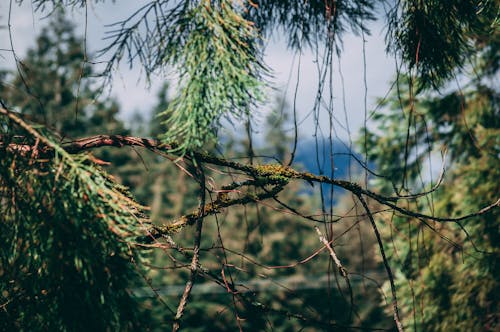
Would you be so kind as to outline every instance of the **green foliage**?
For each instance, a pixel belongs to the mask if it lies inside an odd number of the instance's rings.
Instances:
[[[364,21],[373,19],[373,1],[343,1],[331,3],[320,1],[295,2],[281,1],[235,1],[229,0],[207,1],[185,1],[174,4],[164,0],[156,0],[148,3],[128,18],[116,24],[110,32],[111,44],[102,51],[112,56],[104,73],[110,76],[115,64],[125,56],[129,62],[137,60],[142,64],[147,75],[164,69],[166,65],[174,66],[180,78],[180,92],[164,113],[167,130],[162,137],[165,142],[177,141],[178,150],[184,153],[190,149],[206,148],[214,141],[219,122],[223,116],[240,120],[251,114],[253,106],[262,100],[263,76],[268,72],[262,61],[262,36],[271,34],[276,26],[289,33],[289,44],[300,50],[304,43],[332,41],[334,36],[338,36],[349,27],[356,32],[367,31]]]
[[[168,130],[163,139],[167,142],[174,141],[179,142],[178,149],[184,152],[191,148],[206,148],[206,144],[216,138],[215,133],[222,115],[232,114],[239,118],[248,113],[252,104],[260,94],[259,72],[262,68],[258,60],[257,42],[258,35],[253,23],[243,18],[235,1],[222,0],[218,2],[202,1],[183,13],[178,22],[178,31],[168,43],[170,50],[165,59],[166,63],[175,65],[179,69],[182,87],[178,97],[171,102],[167,111],[168,118],[165,123]]]
[[[190,149],[205,148],[215,141],[217,128],[223,116],[240,120],[253,112],[252,106],[262,100],[263,74],[267,71],[261,59],[263,36],[271,36],[277,29],[283,31],[291,48],[301,52],[307,45],[326,45],[341,50],[342,36],[348,30],[358,33],[370,33],[365,24],[377,17],[377,1],[365,0],[321,1],[265,1],[195,0],[173,3],[167,0],[157,0],[149,2],[125,20],[115,24],[109,35],[111,42],[101,53],[111,55],[104,74],[110,76],[115,65],[125,57],[131,62],[139,60],[148,76],[170,64],[177,70],[181,88],[177,97],[164,113],[167,130],[163,134],[164,142],[177,141],[179,150],[184,153]],[[398,56],[405,65],[417,75],[420,88],[438,87],[462,69],[469,59],[482,52],[491,54],[489,59],[498,65],[498,55],[481,41],[493,34],[498,35],[498,6],[495,0],[432,1],[406,0],[389,4],[387,18],[388,24],[387,49]],[[55,6],[84,4],[80,1],[58,1],[40,0],[35,2],[38,9],[50,4]]]
[[[255,5],[250,5],[247,15],[249,20],[255,23],[259,29],[269,36],[278,28],[286,36],[288,44],[291,48],[299,50],[307,46],[320,45],[328,41],[335,41],[341,44],[342,35],[349,30],[355,33],[369,32],[366,26],[368,22],[375,19],[374,10],[376,2],[368,0],[353,0],[331,1],[314,0],[310,1],[261,0],[255,1]]]
[[[14,74],[10,72],[5,72],[5,78],[8,83],[0,85],[0,92],[7,106],[17,110],[32,121],[43,125],[59,135],[61,140],[72,139],[81,137],[106,133],[124,135],[130,134],[123,124],[117,117],[121,107],[111,97],[104,101],[99,98],[99,92],[96,86],[96,81],[91,77],[94,75],[93,68],[83,61],[85,57],[83,46],[83,39],[75,35],[75,27],[66,17],[62,8],[58,8],[50,18],[49,22],[42,30],[36,41],[36,47],[29,49],[25,58],[20,62],[22,71]],[[113,165],[108,170],[129,163],[132,159],[130,151],[104,148],[96,151],[95,155],[104,161],[113,160]]]
[[[402,193],[408,193],[412,189],[424,190],[427,185],[421,176],[425,173],[424,160],[432,160],[436,149],[445,146],[449,152],[447,158],[448,168],[445,180],[438,190],[422,199],[408,202],[414,210],[430,214],[456,217],[480,210],[498,199],[500,173],[498,166],[500,127],[500,95],[497,87],[485,85],[492,68],[483,64],[488,63],[494,68],[498,68],[487,51],[475,62],[478,76],[471,78],[465,89],[438,96],[432,95],[413,97],[409,91],[401,88],[388,100],[389,109],[376,117],[377,128],[369,131],[368,143],[365,148],[371,160],[375,161],[385,179],[379,179],[376,186],[390,194],[397,183],[403,180]],[[391,215],[379,219],[383,226],[382,231],[393,267],[398,268],[396,281],[404,323],[408,327],[428,331],[495,331],[500,325],[498,295],[500,291],[498,256],[500,252],[500,212],[497,207],[489,213],[457,223],[440,223]],[[497,44],[492,43],[485,48],[494,50]],[[411,85],[409,80],[399,81]],[[401,122],[408,124],[402,129]],[[491,35],[493,42],[497,36]]]
[[[29,49],[25,61],[20,62],[21,71],[11,80],[13,84],[0,86],[2,97],[9,105],[15,105],[16,109],[20,110],[34,121],[41,123],[64,135],[77,136],[83,134],[85,113],[81,110],[93,102],[90,90],[90,82],[82,78],[90,74],[88,68],[82,67],[82,60],[84,56],[82,48],[82,40],[75,37],[72,24],[64,17],[64,13],[59,9],[48,26],[44,27],[36,42],[36,48]]]
[[[75,27],[65,16],[63,9],[59,8],[55,12],[36,40],[36,47],[28,49],[27,55],[20,63],[21,71],[14,74],[6,71],[5,78],[9,84],[0,84],[0,91],[2,98],[8,106],[22,113],[34,122],[44,125],[63,137],[76,138],[91,134],[111,133],[116,134],[127,134],[123,124],[116,119],[119,109],[117,103],[110,98],[104,102],[98,100],[98,93],[95,80],[91,78],[94,74],[92,68],[84,62],[83,39],[76,36],[74,31]]]
[[[9,140],[11,124],[7,126],[7,117],[1,116],[2,144],[0,151],[0,214],[2,218],[0,225],[0,300],[0,330],[38,331],[53,330],[67,331],[100,330],[135,330],[142,323],[136,300],[131,296],[129,287],[139,284],[141,269],[135,265],[142,260],[133,242],[136,236],[143,236],[148,222],[143,213],[143,208],[132,200],[124,188],[116,184],[85,155],[71,156],[55,144],[53,137],[41,135],[33,131],[18,130],[24,137],[24,141]],[[47,146],[56,150],[53,158],[46,159],[24,151],[9,148],[10,143],[42,147]]]
[[[93,164],[92,155],[70,156],[54,143],[56,137],[48,133],[41,135],[28,126],[18,127],[2,116],[0,155],[0,239],[2,243],[0,275],[0,328],[7,330],[140,330],[148,325],[160,329],[171,320],[178,298],[169,297],[162,306],[159,296],[144,300],[155,319],[145,323],[137,299],[130,295],[141,279],[133,263],[140,264],[143,256],[134,245],[136,237],[145,238],[148,221],[142,208],[109,176]],[[378,262],[352,256],[353,252],[364,254],[363,243],[369,236],[354,203],[337,222],[332,212],[315,214],[320,204],[298,183],[290,180],[287,191],[271,202],[234,207],[204,221],[197,286],[216,280],[223,292],[197,298],[183,318],[187,327],[200,330],[233,330],[237,329],[322,330],[328,322],[342,325],[387,326],[387,316],[372,304],[381,300],[373,283],[348,291],[341,279],[334,288],[338,275],[326,250],[310,257],[320,246],[313,225],[320,222],[348,271],[364,273],[366,265],[379,272]],[[409,202],[415,210],[433,214],[435,209],[452,216],[479,210],[498,193],[498,91],[476,78],[465,89],[442,96],[414,96],[415,76],[420,89],[439,86],[461,69],[468,58],[482,76],[494,79],[498,65],[498,15],[494,1],[397,1],[389,16],[388,45],[410,70],[409,92],[398,86],[400,97],[386,104],[403,108],[403,114],[391,110],[376,119],[381,126],[369,136],[366,151],[390,181],[378,182],[382,191],[393,194],[391,186],[404,193],[426,186],[417,184],[422,164],[437,145],[447,144],[453,166],[442,189],[426,201]],[[307,45],[340,48],[342,32],[368,33],[365,23],[375,17],[375,1],[194,1],[152,0],[115,28],[108,51],[113,51],[106,73],[124,56],[141,61],[148,75],[171,64],[179,73],[180,91],[171,103],[164,92],[154,113],[164,117],[163,126],[150,126],[150,136],[160,135],[165,142],[177,141],[177,151],[182,155],[193,149],[211,149],[223,116],[247,120],[260,99],[266,66],[261,61],[263,36],[270,36],[276,28],[285,31],[289,46],[300,52]],[[498,243],[498,209],[460,225],[436,224],[397,217],[381,220],[391,262],[398,267],[397,280],[405,323],[426,330],[482,330],[498,328]],[[30,51],[19,75],[11,80],[17,90],[2,86],[0,91],[10,107],[65,136],[128,132],[116,117],[119,109],[115,102],[99,103],[87,77],[93,71],[80,60],[85,56],[68,20],[56,9],[54,21],[37,40],[38,48]],[[139,200],[151,206],[151,221],[161,225],[195,207],[200,186],[189,179],[194,170],[179,157],[175,162],[186,167],[184,172],[155,155],[143,156],[103,149],[98,158],[114,161],[109,171],[133,190]],[[153,270],[145,278],[155,287],[172,287],[189,277],[194,234],[186,232],[174,239],[164,237],[149,246]],[[226,169],[206,170],[207,201],[254,195],[269,189],[237,184],[255,176],[255,184],[266,177],[283,184],[289,169],[276,164],[257,167],[255,174],[239,174]],[[281,141],[277,146],[254,150],[248,145],[226,152],[229,156],[259,162],[258,153],[286,158],[288,137],[283,131],[284,117],[275,117],[265,132]],[[277,281],[298,279],[319,288],[290,290],[280,286],[275,291],[246,293],[250,281],[271,279]],[[35,7],[86,4],[78,0],[62,1],[36,0]],[[317,285],[327,271],[328,286]],[[244,294],[229,293],[230,283]],[[44,156],[46,147],[54,149],[54,155]],[[27,148],[39,146],[40,156]],[[348,231],[358,228],[359,238]],[[394,228],[398,231],[393,241],[390,233]],[[409,129],[401,127],[403,117]]]
[[[54,143],[62,139],[43,128],[43,134],[16,126],[3,115],[0,115],[0,213],[1,217],[0,230],[0,331],[30,331],[137,330],[146,317],[140,311],[140,304],[131,294],[131,288],[141,285],[142,258],[134,243],[136,237],[144,234],[148,221],[144,214],[144,208],[135,202],[124,188],[93,163],[94,157],[86,154],[70,156]],[[123,124],[115,118],[119,109],[115,101],[99,102],[92,81],[86,77],[92,73],[89,67],[82,67],[83,52],[81,39],[75,37],[73,26],[59,10],[37,38],[37,47],[29,50],[26,58],[22,62],[23,71],[15,76],[9,73],[4,74],[11,84],[0,85],[2,97],[7,105],[16,105],[22,116],[42,124],[64,136],[75,137],[106,132],[126,134]],[[128,151],[103,150],[96,153],[101,158],[114,161],[116,167],[131,160]],[[36,146],[40,150],[32,152],[8,148],[10,143],[20,146]],[[46,147],[55,148],[55,153],[44,156],[43,152]]]
[[[446,150],[448,158],[454,162],[465,163],[471,157],[480,158],[484,149],[493,154],[497,153],[495,134],[500,126],[498,106],[500,102],[500,93],[493,87],[473,81],[464,89],[437,96],[429,94],[414,96],[410,92],[414,83],[407,77],[400,77],[396,83],[396,92],[389,98],[379,102],[383,109],[372,117],[374,121],[367,133],[367,145],[360,147],[368,152],[371,160],[377,163],[378,172],[385,178],[373,179],[382,191],[389,195],[394,188],[408,190],[410,182],[419,177],[424,166],[429,166],[430,155],[440,148],[442,153]],[[410,183],[419,191],[423,188],[414,181]],[[434,158],[435,168],[441,160]]]
[[[400,56],[405,64],[411,69],[415,69],[419,79],[420,88],[439,87],[455,75],[457,69],[467,64],[468,59],[478,52],[478,46],[473,44],[478,35],[483,36],[498,32],[498,1],[494,0],[481,1],[473,0],[448,0],[444,1],[440,0],[423,1],[419,0],[406,0],[398,2],[389,15],[390,21],[387,39],[388,50]]]

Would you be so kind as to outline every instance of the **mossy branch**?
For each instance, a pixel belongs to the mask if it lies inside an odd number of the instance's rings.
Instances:
[[[300,172],[290,167],[277,164],[259,165],[253,165],[236,162],[210,154],[193,151],[183,157],[186,161],[195,158],[198,163],[214,165],[240,171],[253,179],[251,185],[257,188],[273,187],[260,194],[247,195],[240,198],[223,201],[216,201],[206,206],[206,215],[217,213],[222,209],[234,205],[242,205],[274,197],[283,189],[290,180],[303,180],[311,183],[330,184],[344,189],[358,196],[362,195],[370,198],[408,217],[421,218],[438,222],[456,222],[487,213],[500,206],[500,198],[477,212],[458,217],[438,217],[415,212],[398,206],[397,202],[401,200],[412,200],[418,198],[419,194],[411,196],[384,196],[363,188],[357,183],[333,178],[323,175],[318,175],[307,172]],[[63,143],[62,148],[68,153],[73,154],[96,148],[108,146],[120,147],[131,146],[137,146],[145,148],[159,154],[166,154],[177,158],[179,153],[176,143],[166,144],[154,139],[116,135],[99,135]],[[29,146],[25,144],[17,144],[10,142],[7,148],[34,154],[46,158],[53,155],[53,147],[40,144],[36,146]],[[179,218],[171,225],[156,229],[155,232],[169,234],[178,227],[183,227],[192,223],[190,220],[196,220],[196,212]],[[6,141],[0,136],[0,148]],[[3,109],[1,114],[6,114]]]

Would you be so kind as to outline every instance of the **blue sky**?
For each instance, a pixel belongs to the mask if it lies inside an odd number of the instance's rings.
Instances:
[[[347,113],[347,119],[351,133],[357,133],[364,120],[364,99],[365,93],[363,63],[363,41],[361,37],[346,33],[344,37],[344,50],[340,59],[340,63],[344,78],[343,83],[345,94],[345,109]],[[129,119],[134,111],[147,113],[155,103],[155,96],[162,82],[170,77],[158,76],[154,78],[149,88],[146,83],[139,67],[135,66],[131,71],[124,62],[115,75],[111,95],[117,97],[122,107],[122,118]],[[368,114],[376,104],[376,97],[383,97],[389,88],[389,84],[395,73],[394,60],[385,54],[383,23],[377,22],[371,25],[372,35],[366,36],[365,49]],[[266,41],[268,46],[265,51],[265,61],[273,71],[273,77],[270,78],[269,101],[274,102],[273,91],[286,91],[288,104],[293,105],[294,90],[297,82],[297,72],[298,58],[294,58],[294,54],[286,49],[285,43],[279,35]],[[87,50],[91,53],[105,46],[105,25],[115,22],[126,17],[141,5],[145,1],[123,1],[113,4],[110,0],[103,4],[95,4],[89,1],[87,30],[88,40]],[[315,98],[318,85],[318,72],[314,54],[311,50],[305,50],[299,59],[301,64],[296,105],[301,124],[300,135],[303,138],[311,137],[314,131],[313,118],[310,114]],[[11,30],[15,52],[22,58],[28,47],[34,44],[35,35],[40,32],[44,22],[43,15],[34,12],[30,1],[24,1],[22,5],[13,4],[11,15]],[[335,126],[336,134],[343,139],[347,139],[347,132],[341,127],[346,127],[342,94],[342,83],[339,72],[339,63],[335,59],[333,73],[333,113],[339,122]],[[0,25],[7,26],[10,0],[0,0]],[[0,67],[12,67],[14,63],[12,52],[0,51]],[[72,14],[72,18],[82,34],[85,26],[83,10],[77,10]],[[10,49],[10,39],[7,29],[1,29],[0,34],[0,50]],[[325,112],[320,118],[323,131],[328,131],[328,117]],[[255,118],[256,128],[268,110],[262,110]],[[229,126],[229,130],[235,130]]]

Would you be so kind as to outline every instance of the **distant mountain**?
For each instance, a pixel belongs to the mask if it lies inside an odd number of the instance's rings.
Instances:
[[[329,145],[320,143],[317,148],[314,139],[310,139],[299,144],[294,162],[294,167],[318,175],[324,175],[338,179],[355,181],[361,178],[364,173],[363,168],[358,161],[363,161],[363,156],[354,150],[350,150],[348,145],[338,141],[334,142],[332,152]],[[322,185],[325,203],[327,207],[338,202],[339,194],[344,191],[335,187],[332,200],[331,198],[331,187],[327,184]],[[315,185],[309,189],[305,189],[305,193],[309,194],[318,193],[319,186]],[[374,166],[369,163],[371,169]],[[332,172],[332,162],[333,164],[333,175]]]
[[[314,138],[299,143],[293,165],[302,166],[304,170],[316,174],[323,174],[328,176],[332,176],[332,161],[333,163],[333,177],[339,179],[349,179],[349,170],[351,170],[351,176],[354,177],[362,172],[362,168],[357,160],[363,161],[363,156],[355,151],[349,149],[349,145],[339,141],[334,142],[332,152],[328,143],[324,144],[320,141],[317,148]]]

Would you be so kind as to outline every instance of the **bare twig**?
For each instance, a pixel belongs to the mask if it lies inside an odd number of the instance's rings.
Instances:
[[[383,246],[383,242],[377,226],[366,201],[359,193],[357,196],[367,214],[376,237],[382,258],[384,266],[386,270],[390,283],[392,296],[393,316],[397,328],[399,332],[403,332],[404,331],[399,314],[399,310],[397,300],[396,289],[394,281],[394,277]]]
[[[177,332],[180,327],[180,320],[182,317],[187,304],[188,299],[195,281],[198,269],[201,238],[203,221],[204,216],[206,192],[205,183],[205,176],[202,166],[197,166],[197,175],[200,185],[200,201],[198,211],[198,216],[196,222],[196,228],[195,232],[193,254],[190,267],[191,274],[187,282],[179,304],[177,310],[174,320],[172,331]]]
[[[323,235],[317,226],[314,227],[318,235],[320,240],[328,250],[333,260],[339,271],[339,272],[346,280],[349,283],[347,270],[343,267],[339,259],[330,243]]]

